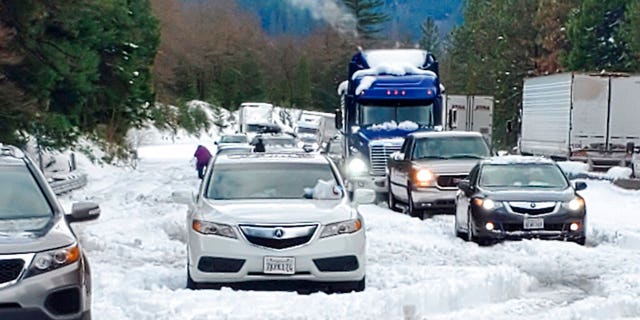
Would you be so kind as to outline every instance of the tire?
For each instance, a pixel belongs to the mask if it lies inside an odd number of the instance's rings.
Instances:
[[[84,312],[81,317],[80,319],[83,320],[90,320],[92,319],[91,310]]]
[[[475,235],[474,237],[473,230],[471,224],[471,218],[469,212],[467,215],[467,229],[466,238],[465,240],[469,242],[474,241]]]
[[[365,290],[366,282],[366,277],[364,277],[361,280],[348,283],[344,287],[337,291],[344,293],[355,292],[361,292]]]
[[[407,208],[407,214],[412,217],[417,217],[421,219],[423,219],[423,218],[422,214],[419,213],[414,206],[414,204],[411,193],[411,189],[409,185],[407,188],[408,195]]]
[[[454,229],[455,227],[455,236],[463,240],[466,240],[467,236],[467,233],[460,230],[458,220],[457,215],[456,213],[455,220],[455,224]]]
[[[586,242],[586,237],[580,237],[580,238],[573,240],[572,241],[582,246],[584,246]]]
[[[402,212],[397,207],[398,202],[392,192],[391,188],[391,184],[390,179],[387,180],[388,186],[388,195],[387,199],[388,205],[390,210],[397,212]]]

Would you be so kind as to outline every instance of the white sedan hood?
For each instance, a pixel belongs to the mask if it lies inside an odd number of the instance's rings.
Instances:
[[[355,218],[355,211],[346,200],[310,200],[306,199],[294,200],[233,200],[217,201],[204,199],[196,217],[208,221],[232,224],[292,224],[317,223],[324,224],[348,220]]]

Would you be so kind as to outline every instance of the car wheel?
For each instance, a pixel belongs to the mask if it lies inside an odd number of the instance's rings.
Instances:
[[[391,188],[390,179],[387,180],[388,186],[388,205],[391,210],[397,212],[399,212],[402,211],[397,208],[397,201],[395,197],[392,192]]]
[[[407,213],[412,217],[418,217],[422,219],[423,219],[422,215],[420,214],[414,206],[414,203],[412,197],[411,189],[410,184],[407,188],[408,197],[407,206]]]
[[[580,245],[584,246],[586,242],[586,237],[582,237],[578,238],[572,241]]]
[[[466,241],[474,241],[474,235],[472,227],[471,218],[470,214],[468,212],[467,217],[467,226]]]
[[[466,240],[467,236],[467,233],[460,230],[458,219],[456,213],[455,219],[455,223],[454,225],[456,237],[460,238],[461,239]]]

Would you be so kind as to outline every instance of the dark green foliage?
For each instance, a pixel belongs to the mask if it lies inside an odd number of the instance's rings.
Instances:
[[[568,25],[568,35],[572,46],[567,58],[566,64],[570,70],[589,71],[598,71],[602,70],[613,71],[629,71],[631,67],[628,60],[631,55],[629,48],[621,35],[627,0],[611,0],[607,1],[591,0],[584,0],[578,13],[571,18]]]
[[[345,5],[350,11],[356,19],[356,29],[358,36],[365,40],[371,40],[377,38],[383,29],[383,24],[389,20],[389,16],[381,10],[384,6],[384,0],[342,0]]]
[[[427,50],[433,53],[436,57],[440,57],[442,54],[442,38],[440,34],[439,29],[435,22],[434,18],[427,18],[421,27],[422,35],[419,43],[422,48]]]
[[[111,143],[122,144],[124,136],[129,128],[140,125],[150,117],[150,111],[144,105],[154,101],[154,96],[150,86],[151,80],[150,68],[158,45],[159,35],[157,20],[151,15],[149,0],[107,0],[99,1],[77,0],[48,1],[42,0],[4,2],[0,10],[0,17],[17,34],[12,41],[13,49],[24,57],[19,63],[1,66],[1,72],[27,96],[35,98],[36,112],[23,114],[16,127],[6,128],[10,132],[2,132],[0,136],[16,136],[17,130],[34,134],[41,144],[48,147],[62,147],[73,143],[77,137],[83,134],[94,135]]]

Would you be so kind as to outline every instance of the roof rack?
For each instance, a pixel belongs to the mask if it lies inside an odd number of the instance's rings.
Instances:
[[[10,145],[4,145],[0,143],[0,156],[10,156],[16,158],[24,158],[25,156],[24,152],[18,148],[14,146]]]

